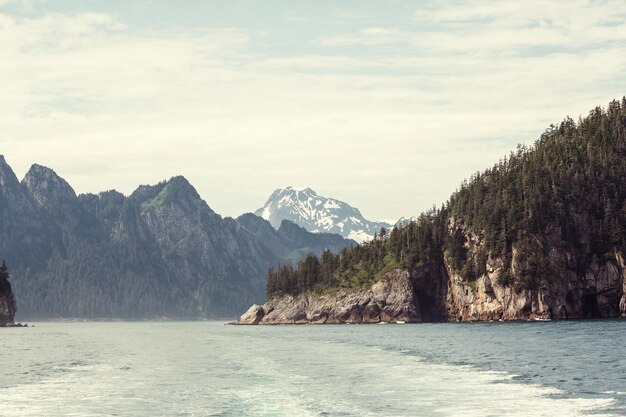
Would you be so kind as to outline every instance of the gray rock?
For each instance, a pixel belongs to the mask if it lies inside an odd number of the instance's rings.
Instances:
[[[289,296],[274,299],[261,306],[252,306],[239,320],[239,324],[309,324],[369,323],[390,322],[418,322],[422,320],[419,311],[418,301],[408,272],[399,269],[388,273],[385,277],[368,288],[360,289],[342,289],[337,292],[319,295],[309,294],[295,297]]]
[[[547,270],[537,270],[532,277],[537,286],[533,288],[516,289],[513,285],[502,285],[499,278],[505,270],[505,260],[497,257],[487,260],[487,273],[481,276],[472,284],[464,281],[446,260],[444,262],[447,274],[447,293],[446,297],[447,319],[461,321],[574,319],[626,316],[626,267],[622,253],[616,251],[607,259],[598,260],[594,255],[586,270],[579,271],[574,260],[588,255],[555,245],[547,249],[548,255],[544,256],[547,265],[555,266],[559,274],[555,274]],[[510,271],[515,274],[520,274],[527,270],[526,256],[534,251],[546,252],[546,248],[536,241],[537,247],[524,247],[525,257],[519,247],[513,245]],[[483,244],[481,237],[456,224],[452,224],[451,228],[460,228],[466,238],[469,253],[477,253]],[[587,241],[584,228],[581,231],[582,240]]]
[[[466,282],[445,258],[440,266],[433,262],[410,272],[400,269],[390,272],[385,278],[364,289],[343,289],[319,295],[288,296],[271,300],[262,307],[273,311],[260,320],[259,324],[313,323],[358,323],[438,321],[494,321],[593,318],[626,316],[626,266],[623,253],[616,251],[599,259],[594,255],[581,271],[576,260],[589,255],[559,246],[560,238],[547,236],[546,242],[558,242],[548,247],[536,240],[536,247],[525,241],[523,251],[518,243],[514,243],[510,260],[500,257],[490,257],[486,262],[486,273],[471,282]],[[504,271],[516,275],[529,274],[528,255],[541,256],[544,268],[534,269],[531,277],[533,286],[523,287],[501,281]],[[469,231],[452,219],[450,225],[451,233],[462,232],[470,256],[481,251],[484,243],[480,236]],[[582,241],[589,240],[581,229]]]
[[[12,291],[11,285],[9,281],[9,276],[6,263],[3,261],[0,267],[0,327],[10,326],[15,325],[14,321],[14,317],[17,310],[17,305],[15,297]]]
[[[265,314],[263,307],[255,304],[249,308],[247,312],[242,315],[237,324],[248,325],[254,325],[258,324]]]

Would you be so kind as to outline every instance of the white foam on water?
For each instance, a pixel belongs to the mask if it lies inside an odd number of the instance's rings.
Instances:
[[[315,405],[318,415],[324,412],[358,416],[401,415],[436,416],[461,416],[465,417],[484,416],[564,416],[573,417],[586,415],[590,411],[598,412],[596,416],[609,416],[600,412],[615,403],[610,399],[563,398],[559,389],[521,383],[513,381],[514,375],[505,373],[480,371],[468,366],[458,366],[427,363],[418,358],[395,352],[385,351],[375,347],[358,347],[351,345],[342,345],[325,346],[318,342],[313,350],[305,347],[298,350],[297,354],[302,357],[310,358],[310,367],[298,366],[297,360],[291,363],[287,361],[277,364],[277,372],[286,376],[292,375],[297,368],[300,375],[306,375],[308,381],[302,386],[302,395],[308,396]],[[334,356],[339,360],[319,360],[313,352],[332,350],[322,357],[330,359]],[[291,386],[291,393],[298,389],[298,384]]]
[[[117,324],[100,326],[120,335],[114,339],[87,325],[65,327],[78,334],[86,341],[102,347],[89,363],[80,362],[50,377],[0,389],[0,415],[8,417],[21,416],[151,416],[333,416],[450,416],[471,417],[584,416],[591,412],[596,416],[609,416],[608,409],[615,403],[613,399],[567,398],[557,389],[518,382],[511,373],[481,371],[471,367],[429,363],[403,349],[396,351],[349,341],[353,327],[338,327],[334,330],[342,341],[316,338],[311,328],[229,328],[198,324]],[[81,338],[77,343],[77,349],[81,348]]]

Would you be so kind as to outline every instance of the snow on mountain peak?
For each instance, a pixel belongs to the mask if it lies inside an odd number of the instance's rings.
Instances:
[[[262,208],[258,209],[255,213],[270,222],[274,228],[278,228],[283,219],[290,220],[311,232],[324,233],[335,233],[360,242],[371,239],[382,227],[389,228],[392,224],[385,222],[370,221],[364,218],[359,210],[339,200],[318,195],[315,191],[308,187],[302,188],[290,186],[275,190]]]
[[[310,194],[316,195],[315,191],[308,187],[307,187],[288,186],[281,189],[276,190],[279,191],[283,190],[281,191],[292,192],[290,191],[302,192]]]

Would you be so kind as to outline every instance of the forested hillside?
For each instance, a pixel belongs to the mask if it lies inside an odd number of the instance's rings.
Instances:
[[[550,288],[563,292],[563,303],[598,309],[605,300],[610,311],[616,310],[622,291],[618,286],[600,289],[594,282],[592,294],[589,273],[620,266],[625,247],[626,213],[626,98],[609,103],[607,109],[595,108],[585,117],[575,121],[568,117],[558,125],[551,125],[532,147],[521,146],[487,170],[475,174],[461,186],[442,207],[433,209],[405,226],[388,231],[384,230],[372,241],[334,253],[326,252],[319,258],[310,256],[294,267],[282,266],[268,274],[267,296],[329,291],[334,288],[365,286],[383,277],[386,272],[398,267],[414,272],[430,264],[430,279],[435,280],[443,275],[458,275],[473,290],[479,277],[493,276],[497,284],[518,292]]]

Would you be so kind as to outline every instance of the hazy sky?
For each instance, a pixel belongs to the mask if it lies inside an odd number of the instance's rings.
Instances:
[[[372,219],[414,215],[444,200],[474,171],[488,167],[521,142],[532,143],[547,126],[569,115],[575,118],[626,93],[626,1],[453,1],[231,1],[0,0],[0,150],[20,178],[34,161],[53,168],[79,192],[96,192],[114,188],[128,194],[139,184],[154,183],[182,173],[216,212],[232,216],[259,208],[274,189],[286,185],[309,186],[321,194],[347,201]]]

